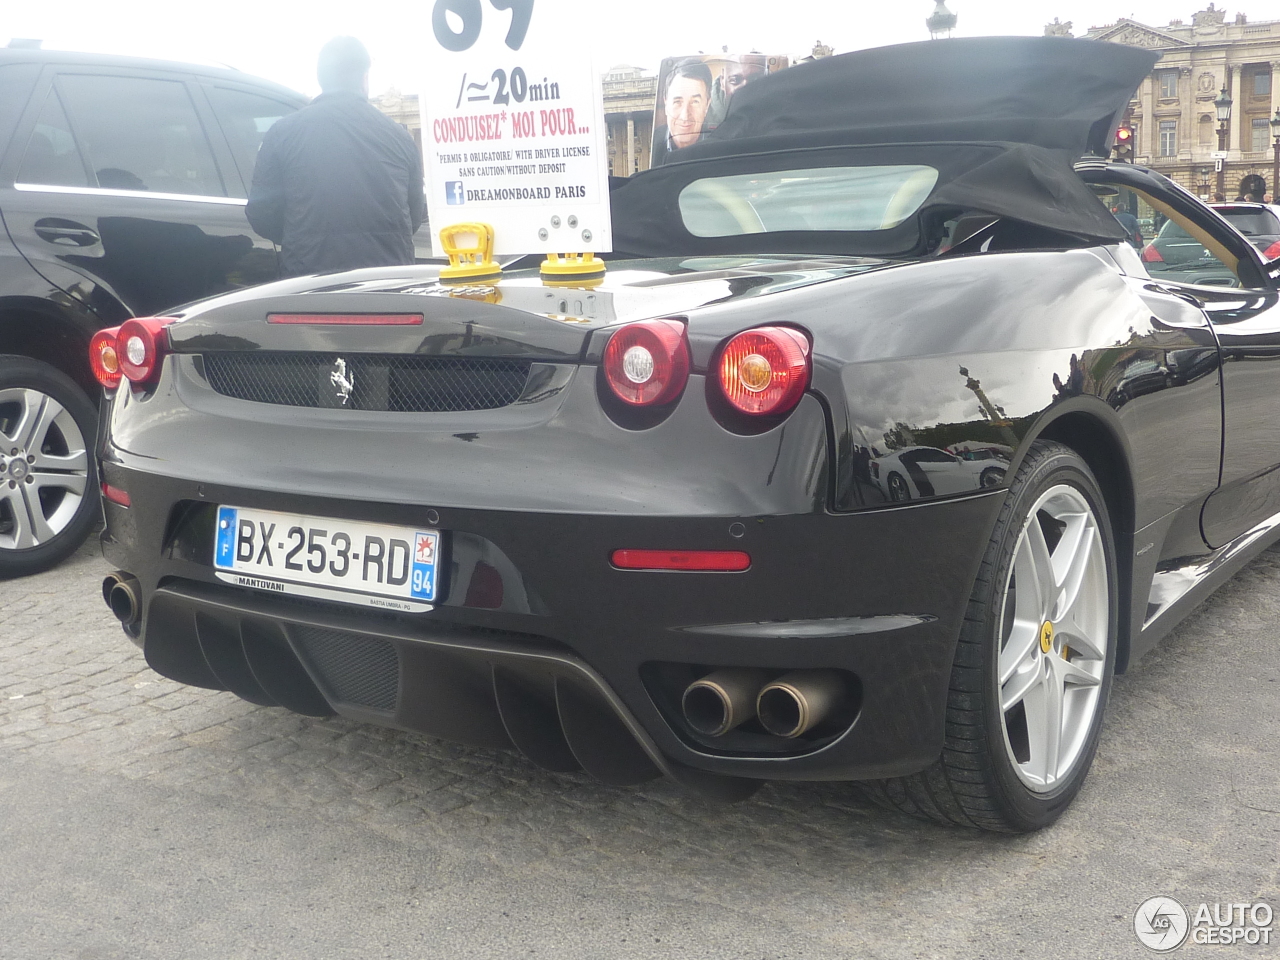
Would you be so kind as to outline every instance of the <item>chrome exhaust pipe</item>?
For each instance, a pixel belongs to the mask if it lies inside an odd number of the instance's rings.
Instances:
[[[756,709],[762,726],[770,733],[781,737],[792,738],[800,736],[820,723],[828,716],[846,694],[845,683],[837,673],[825,670],[798,670],[787,674],[767,684],[759,693]]]
[[[141,596],[140,585],[137,579],[122,571],[117,571],[107,576],[102,583],[103,598],[114,614],[126,629],[135,628],[141,617]]]
[[[693,730],[706,736],[721,736],[755,716],[758,693],[767,676],[766,671],[750,668],[722,668],[692,683],[683,694],[682,705],[685,718]]]

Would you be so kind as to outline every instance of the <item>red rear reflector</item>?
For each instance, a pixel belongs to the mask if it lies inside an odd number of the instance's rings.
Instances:
[[[1161,255],[1154,245],[1149,243],[1143,249],[1141,256],[1142,261],[1151,263],[1164,262]]]
[[[732,572],[747,570],[750,565],[750,555],[741,551],[680,551],[620,549],[613,552],[611,562],[616,568],[637,570],[710,571]]]
[[[278,324],[335,325],[421,325],[424,318],[422,314],[268,314],[267,323]]]
[[[101,485],[103,496],[108,500],[121,506],[126,507],[131,506],[131,499],[129,495],[126,491],[112,486],[104,481]]]

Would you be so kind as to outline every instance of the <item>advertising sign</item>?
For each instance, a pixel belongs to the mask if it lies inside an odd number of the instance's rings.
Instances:
[[[435,255],[443,256],[438,230],[455,223],[482,222],[494,226],[495,255],[612,250],[605,126],[601,83],[585,47],[584,9],[594,6],[562,0],[435,0],[431,18],[432,34],[425,46],[425,74],[421,102],[428,206]]]
[[[788,57],[754,53],[737,55],[725,53],[664,59],[660,67],[654,120],[651,165],[657,166],[678,157],[678,151],[697,142],[703,135],[718,126],[725,116],[734,93],[749,82],[788,66]]]

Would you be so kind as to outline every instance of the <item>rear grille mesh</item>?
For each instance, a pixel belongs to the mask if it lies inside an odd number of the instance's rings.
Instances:
[[[397,706],[399,682],[399,661],[394,645],[386,640],[310,626],[293,627],[297,639],[310,665],[320,677],[324,688],[338,702],[394,712]]]
[[[531,365],[528,361],[463,357],[431,357],[412,355],[342,354],[346,379],[354,386],[345,404],[333,379],[339,370],[337,354],[262,351],[250,353],[228,352],[203,355],[204,373],[211,387],[220,394],[254,402],[305,407],[318,407],[397,412],[454,412],[502,408],[515,402],[524,390]]]

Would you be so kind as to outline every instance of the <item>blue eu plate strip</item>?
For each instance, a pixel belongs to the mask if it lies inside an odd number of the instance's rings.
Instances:
[[[237,508],[223,506],[218,509],[217,531],[215,551],[215,566],[228,569],[233,567],[235,559],[235,549],[237,525]]]

